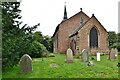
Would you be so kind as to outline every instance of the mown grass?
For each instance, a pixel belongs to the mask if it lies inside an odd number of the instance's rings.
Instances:
[[[19,71],[19,65],[18,65],[12,69],[7,69],[2,73],[2,77],[5,78],[118,78],[118,66],[117,68],[118,59],[112,61],[108,60],[108,55],[101,56],[101,61],[92,60],[91,61],[91,57],[89,58],[91,62],[92,61],[93,61],[94,65],[95,66],[87,66],[87,62],[82,62],[80,57],[80,59],[74,58],[74,62],[73,63],[69,63],[65,62],[66,56],[65,54],[56,54],[55,57],[51,57],[45,58],[44,57],[43,62],[41,58],[34,58],[33,61],[33,71],[31,73],[25,74],[20,74]],[[52,64],[56,64],[58,66],[51,66]],[[93,57],[96,59],[96,56]]]

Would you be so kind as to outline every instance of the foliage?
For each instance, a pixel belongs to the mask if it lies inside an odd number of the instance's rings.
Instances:
[[[27,26],[27,24],[26,24],[21,28],[20,29],[20,24],[23,23],[18,20],[21,19],[20,12],[20,10],[18,9],[20,5],[20,3],[18,2],[3,2],[1,8],[2,6],[2,30],[3,28],[2,33],[2,68],[4,69],[6,67],[14,67],[14,65],[16,65],[20,59],[20,57],[24,54],[30,54],[31,46],[31,44],[33,40],[32,35],[33,37],[32,31],[34,31],[37,27],[38,25],[39,27],[39,24],[32,26],[34,27]]]
[[[115,43],[110,47],[113,48],[117,48],[120,53],[120,43]]]
[[[46,35],[48,36],[41,35],[43,34],[39,31],[40,32],[36,31],[33,36],[33,39],[38,41],[39,42],[44,45],[49,52],[53,52],[53,42],[50,36]]]
[[[48,51],[47,51],[45,46],[37,41],[33,41],[31,47],[31,55],[30,53],[31,57],[36,58],[42,57],[43,56],[47,56],[48,55]]]
[[[117,37],[116,33],[111,31],[112,32],[108,32],[108,34],[109,46],[112,46],[114,42],[115,43],[117,39]]]
[[[117,33],[118,42],[120,42],[120,33]]]
[[[53,42],[51,38],[50,36],[49,38],[48,34],[46,37],[45,35],[42,42],[41,42],[46,48],[49,52],[53,52]]]
[[[33,69],[32,73],[24,74],[20,74],[19,71],[19,66],[17,66],[12,69],[6,69],[3,73],[2,77],[5,78],[14,78],[12,79],[21,78],[85,78],[85,80],[87,80],[87,78],[113,78],[113,80],[117,80],[114,78],[118,78],[119,77],[118,74],[119,71],[118,70],[117,63],[118,65],[118,58],[115,60],[111,60],[113,61],[108,60],[109,55],[107,55],[101,56],[101,61],[96,61],[96,60],[96,56],[92,56],[95,58],[95,60],[90,60],[94,63],[94,66],[87,66],[87,62],[81,62],[81,58],[79,59],[74,58],[74,62],[72,63],[67,63],[65,62],[66,56],[65,54],[56,54],[55,57],[44,58],[44,60],[43,62],[41,58],[34,58],[33,61]],[[54,64],[58,65],[59,66],[55,67],[51,65]],[[91,59],[91,55],[90,58]]]
[[[33,39],[36,40],[41,43],[42,42],[44,37],[43,38],[42,32],[38,31],[36,31],[33,35]]]
[[[120,50],[120,33],[117,33],[117,34],[114,32],[108,32],[109,37],[108,35],[109,44],[110,48],[117,48],[119,52]]]
[[[13,67],[16,63],[17,65],[17,63],[19,56],[14,54],[16,53],[15,52],[16,48],[15,50],[16,43],[18,39],[17,36],[20,36],[15,34],[18,32],[19,32],[19,28],[14,25],[14,22],[15,16],[20,17],[16,15],[20,15],[19,14],[20,10],[17,9],[17,8],[19,5],[19,3],[9,3],[5,2],[4,4],[3,2],[1,8],[2,6],[2,27],[3,31],[2,36],[2,42],[3,40],[2,44],[3,48],[2,49],[2,54],[3,52],[2,57],[3,61],[2,59],[2,64],[3,68],[7,66],[8,67]],[[15,4],[14,6],[12,5]],[[12,11],[16,11],[14,12]],[[16,12],[17,11],[17,14]]]

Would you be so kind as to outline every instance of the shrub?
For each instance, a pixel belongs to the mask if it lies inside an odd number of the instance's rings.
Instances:
[[[48,52],[45,46],[37,41],[33,41],[31,47],[31,52],[30,56],[34,58],[45,57],[48,55]]]

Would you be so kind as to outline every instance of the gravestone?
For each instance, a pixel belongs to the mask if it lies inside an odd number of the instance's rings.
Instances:
[[[31,57],[27,54],[24,54],[21,58],[19,63],[20,65],[20,73],[27,73],[32,72],[32,61]]]
[[[118,51],[115,47],[115,59],[116,59],[118,55]]]
[[[115,56],[116,52],[115,49],[112,48],[110,52],[109,57],[110,60],[114,60],[116,57]]]
[[[100,61],[100,53],[97,53],[97,61]]]
[[[83,49],[82,52],[82,61],[84,62],[89,61],[89,54],[87,50],[85,49]]]
[[[69,62],[73,62],[73,53],[71,49],[69,47],[67,50],[67,56],[66,61]]]
[[[79,46],[77,46],[76,49],[75,57],[78,58],[79,58],[80,54],[79,50]]]

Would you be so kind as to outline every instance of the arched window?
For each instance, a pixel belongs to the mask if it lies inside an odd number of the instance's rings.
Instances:
[[[93,27],[92,29],[91,27],[90,34],[90,40],[89,38],[90,42],[90,48],[98,48],[98,34],[97,30]]]

